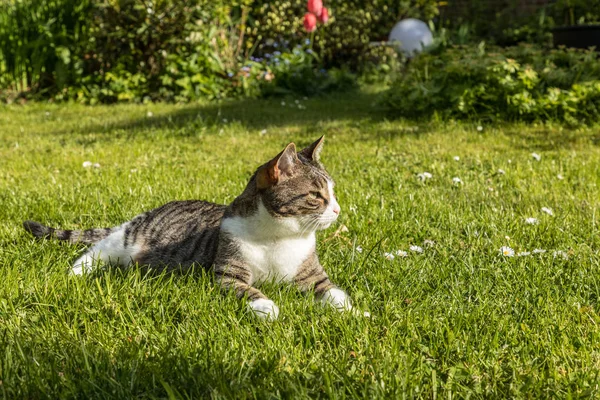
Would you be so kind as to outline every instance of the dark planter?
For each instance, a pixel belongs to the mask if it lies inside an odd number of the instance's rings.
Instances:
[[[556,46],[563,45],[567,47],[582,48],[587,48],[595,46],[597,51],[600,51],[600,25],[581,25],[577,26],[565,26],[552,29],[554,45]]]

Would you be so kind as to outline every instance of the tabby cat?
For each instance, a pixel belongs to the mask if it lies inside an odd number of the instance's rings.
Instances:
[[[79,231],[53,229],[32,221],[24,221],[24,228],[39,238],[43,237],[93,245],[84,255],[75,261],[71,273],[78,275],[88,272],[97,260],[124,266],[135,263],[156,268],[185,268],[197,263],[206,268],[212,267],[218,284],[225,290],[234,290],[238,298],[247,298],[251,310],[260,318],[277,319],[279,311],[277,305],[254,286],[267,280],[294,282],[303,291],[313,291],[319,300],[340,310],[352,310],[350,299],[344,291],[334,286],[319,262],[316,250],[315,232],[329,227],[338,217],[340,209],[333,192],[334,182],[318,160],[324,142],[322,138],[298,153],[292,142],[277,156],[257,169],[242,193],[228,206],[198,200],[174,201],[140,215],[117,227]]]

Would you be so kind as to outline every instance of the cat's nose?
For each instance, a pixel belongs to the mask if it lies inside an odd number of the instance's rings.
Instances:
[[[332,211],[337,215],[339,215],[339,214],[341,210],[339,206],[337,204],[333,209]]]

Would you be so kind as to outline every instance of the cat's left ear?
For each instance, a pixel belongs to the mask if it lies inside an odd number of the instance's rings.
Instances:
[[[299,161],[296,152],[296,148],[294,143],[289,143],[284,150],[260,169],[257,176],[257,185],[260,190],[276,184],[281,180],[293,175],[294,166]]]
[[[298,153],[307,159],[311,161],[319,162],[320,157],[320,153],[322,149],[324,140],[324,136],[321,136],[318,140],[307,147]]]

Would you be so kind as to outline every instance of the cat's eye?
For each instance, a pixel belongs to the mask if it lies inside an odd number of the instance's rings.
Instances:
[[[312,191],[314,192],[309,192],[308,195],[309,199],[314,200],[318,199],[322,199],[323,198],[320,192]]]

